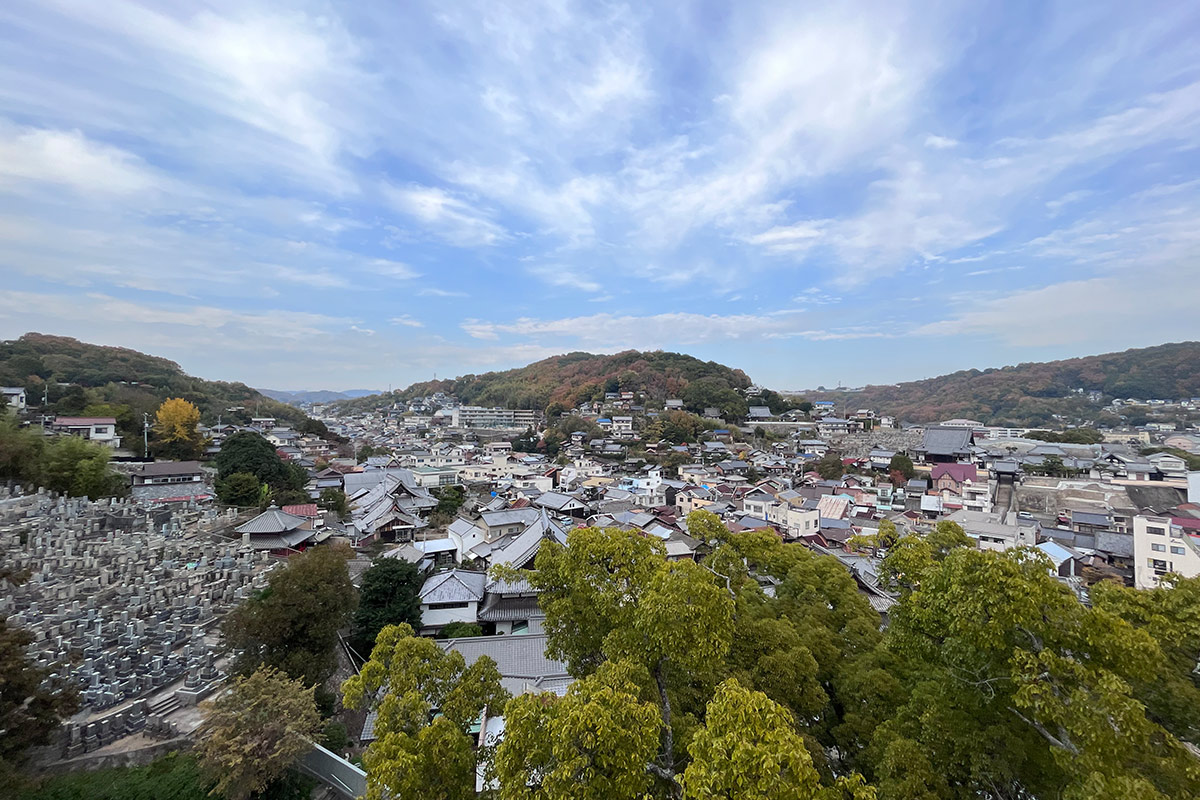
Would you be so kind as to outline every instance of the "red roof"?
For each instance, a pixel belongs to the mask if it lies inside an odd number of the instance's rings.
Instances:
[[[283,506],[281,510],[286,513],[301,517],[315,518],[321,515],[317,504],[312,503],[310,504],[299,504]]]
[[[935,482],[941,477],[946,476],[951,478],[958,483],[962,483],[969,479],[973,482],[978,480],[978,474],[975,465],[969,464],[946,463],[933,466],[931,478]]]
[[[1172,523],[1178,525],[1186,530],[1193,531],[1200,531],[1200,519],[1183,517],[1172,517]]]
[[[58,426],[78,426],[103,424],[116,425],[116,420],[112,417],[70,417],[60,416],[55,418],[53,425]]]

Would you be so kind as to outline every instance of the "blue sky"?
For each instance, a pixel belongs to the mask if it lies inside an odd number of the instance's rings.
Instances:
[[[570,350],[672,349],[737,366],[776,389],[888,381],[1200,338],[1200,7],[1194,3],[665,3],[533,2],[159,3],[9,0],[0,14],[0,337],[38,330],[165,355],[199,376],[274,388],[387,388],[426,378],[509,367]]]

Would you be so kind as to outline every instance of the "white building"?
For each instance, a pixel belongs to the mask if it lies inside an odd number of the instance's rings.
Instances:
[[[1150,589],[1158,586],[1163,576],[1173,572],[1187,578],[1200,575],[1200,536],[1185,530],[1167,517],[1137,515],[1133,518],[1135,586],[1140,589]]]
[[[51,426],[52,431],[62,434],[79,436],[87,440],[103,444],[115,448],[120,448],[121,438],[116,432],[116,419],[111,417],[56,417]]]
[[[979,550],[1003,551],[1016,547],[1033,547],[1036,543],[1036,527],[1034,523],[1020,524],[1025,521],[1017,517],[1013,522],[1001,521],[1002,514],[962,510],[951,515],[946,518],[960,525],[966,534],[976,540]]]
[[[451,410],[451,426],[458,428],[525,428],[535,425],[537,421],[537,412],[525,409],[508,409],[496,407],[489,408],[470,406],[461,406]]]
[[[479,605],[485,594],[486,576],[483,572],[456,569],[431,575],[423,585],[420,592],[421,606],[422,634],[434,632],[453,622],[476,623]]]
[[[17,412],[24,412],[27,407],[25,388],[20,387],[0,387],[0,393],[8,403],[8,408]]]

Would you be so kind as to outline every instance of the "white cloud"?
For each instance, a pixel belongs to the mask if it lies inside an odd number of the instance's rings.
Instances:
[[[17,183],[52,184],[69,187],[76,192],[91,195],[132,194],[150,190],[164,180],[147,167],[139,157],[124,150],[90,140],[80,132],[30,128],[0,127],[0,189],[13,187]]]
[[[414,184],[403,186],[384,185],[383,191],[390,204],[399,211],[410,216],[427,228],[429,232],[456,246],[468,247],[496,245],[510,238],[504,228],[492,220],[482,211],[474,207],[464,199],[439,188]]]
[[[503,336],[516,336],[561,342],[563,347],[582,346],[597,352],[611,352],[631,348],[645,349],[737,340],[755,340],[801,338],[816,341],[880,337],[885,334],[864,327],[823,329],[811,327],[818,320],[797,309],[788,309],[778,313],[725,315],[673,312],[648,315],[617,315],[606,313],[556,319],[523,318],[504,323],[472,319],[464,320],[460,327],[472,338],[494,341]]]
[[[925,146],[932,149],[939,150],[950,149],[956,147],[960,144],[957,140],[950,138],[932,134],[929,134],[924,141]]]
[[[578,269],[562,264],[546,264],[526,267],[526,271],[539,280],[550,285],[575,289],[586,292],[598,292],[603,288],[602,284],[584,275]]]
[[[1147,276],[1109,276],[1062,282],[1040,288],[1024,290],[981,302],[946,320],[926,324],[913,331],[913,335],[937,337],[981,336],[1018,347],[1038,347],[1068,345],[1085,345],[1095,351],[1196,338],[1198,332],[1194,322],[1194,310],[1200,298],[1193,292],[1180,290],[1171,274],[1161,274],[1147,280]]]
[[[1056,215],[1066,206],[1076,203],[1093,195],[1094,192],[1087,190],[1076,190],[1067,193],[1055,199],[1045,203],[1046,208],[1050,211],[1051,215]]]
[[[371,259],[367,265],[367,269],[376,274],[399,280],[409,280],[420,277],[420,273],[408,265],[403,263],[384,259]]]
[[[420,296],[445,297],[455,297],[459,298],[468,296],[466,292],[441,289],[434,287],[423,287],[415,293]]]
[[[390,319],[390,322],[394,325],[416,328],[424,327],[424,323],[415,319],[408,315],[401,315]]]

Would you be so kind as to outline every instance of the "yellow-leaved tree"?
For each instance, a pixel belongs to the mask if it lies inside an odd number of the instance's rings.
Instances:
[[[173,459],[184,460],[198,458],[203,451],[203,439],[198,430],[200,419],[199,409],[192,403],[182,398],[169,398],[162,403],[156,413],[154,428],[154,455]]]

